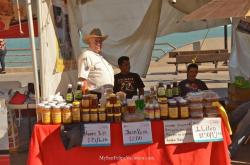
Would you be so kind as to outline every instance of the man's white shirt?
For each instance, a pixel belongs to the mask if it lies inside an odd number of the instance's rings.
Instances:
[[[91,90],[98,92],[101,92],[101,88],[104,86],[113,86],[114,84],[114,72],[112,66],[100,55],[90,50],[84,50],[79,57],[78,62],[78,77],[80,77],[86,79],[88,84],[88,89]]]

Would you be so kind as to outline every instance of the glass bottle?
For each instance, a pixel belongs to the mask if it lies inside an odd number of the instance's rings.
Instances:
[[[181,119],[185,119],[189,118],[189,109],[187,100],[183,99],[179,101],[179,109],[180,117]]]
[[[71,107],[70,105],[66,105],[63,107],[62,114],[62,123],[64,124],[68,124],[72,123],[72,120]]]
[[[66,97],[66,102],[68,103],[72,103],[74,101],[74,97],[72,88],[72,84],[68,84],[68,89],[66,95],[65,99]]]
[[[174,80],[173,83],[173,89],[172,90],[174,98],[175,97],[179,96],[179,89],[178,84],[176,80]]]
[[[52,109],[51,115],[51,119],[53,124],[61,124],[62,120],[62,116],[61,109],[60,105],[55,105]]]
[[[174,96],[173,95],[172,89],[170,84],[167,84],[166,92],[165,93],[167,98],[170,99]]]
[[[163,97],[165,97],[165,88],[163,84],[163,82],[159,82],[159,84],[157,90],[157,96],[158,98]]]
[[[77,88],[75,92],[75,100],[77,101],[81,101],[83,96],[82,91],[82,83],[83,82],[79,81],[77,83]]]
[[[168,107],[169,111],[169,118],[172,119],[178,119],[179,117],[178,109],[177,102],[176,100],[172,99],[170,99],[169,102],[169,109]]]
[[[161,119],[160,118],[160,108],[158,103],[156,101],[154,104],[154,109],[155,117],[153,117],[157,120]]]
[[[72,121],[76,123],[76,122],[80,122],[81,121],[80,110],[80,102],[79,101],[75,101],[73,102],[72,113]]]

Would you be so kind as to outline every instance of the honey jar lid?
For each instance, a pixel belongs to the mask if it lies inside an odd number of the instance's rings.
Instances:
[[[99,108],[98,111],[101,112],[105,112],[105,108]]]
[[[119,114],[114,114],[114,116],[119,117],[121,116],[121,113],[117,113]]]
[[[74,101],[73,104],[73,106],[80,106],[80,102],[78,101]]]
[[[70,109],[71,106],[68,104],[63,107],[65,109]]]
[[[111,113],[110,115],[109,113],[106,115],[110,117],[114,115]]]
[[[89,112],[89,109],[82,109],[82,112]]]
[[[45,108],[46,109],[50,109],[52,107],[49,105],[45,105],[44,109]]]
[[[55,105],[54,107],[53,105],[53,109],[60,109],[62,107],[59,105]]]
[[[93,112],[97,112],[97,109],[92,109],[89,111]]]
[[[106,107],[109,108],[113,108],[113,105],[108,103],[107,105],[106,103]]]
[[[118,103],[117,103],[113,105],[115,106],[113,107],[120,107],[122,105]]]
[[[117,96],[113,93],[112,93],[108,96],[111,97],[115,97]]]
[[[44,103],[40,103],[36,105],[39,107],[44,107],[46,105]]]

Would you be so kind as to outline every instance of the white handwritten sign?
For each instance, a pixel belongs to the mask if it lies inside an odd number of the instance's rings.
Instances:
[[[110,124],[104,123],[99,123],[95,124],[87,124],[83,125],[85,126],[84,134],[82,140],[82,146],[109,146],[111,145],[110,130]]]
[[[188,143],[193,142],[192,127],[192,119],[187,119],[189,120],[168,120],[164,121],[164,130],[165,140],[165,144],[173,144],[184,143]]]
[[[193,132],[193,137],[195,142],[205,142],[218,141],[222,141],[223,139],[222,133],[221,130],[221,118],[205,118],[201,119],[193,120],[192,128]]]
[[[142,122],[136,122],[126,123],[122,123],[123,139],[123,141],[124,145],[128,145],[143,144],[151,144],[152,142],[152,137],[151,122],[149,121],[146,121]]]

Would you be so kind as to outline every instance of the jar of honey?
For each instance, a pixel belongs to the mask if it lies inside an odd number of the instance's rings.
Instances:
[[[109,100],[110,104],[116,104],[117,102],[117,98],[115,94],[113,93],[109,95]]]
[[[90,108],[90,100],[88,99],[90,99],[88,95],[83,95],[83,98],[81,102],[82,104],[82,108]]]
[[[182,99],[182,100],[179,101],[179,109],[180,117],[181,119],[185,119],[189,118],[190,115],[189,110],[188,104],[187,100]]]
[[[155,103],[154,106],[154,116],[155,114],[154,118],[157,120],[161,119],[160,118],[160,108],[158,103]]]
[[[99,108],[98,111],[98,117],[100,122],[105,122],[106,120],[106,115],[105,108]]]
[[[72,120],[71,107],[70,105],[66,105],[63,107],[62,114],[62,123],[64,124],[68,124],[72,123]]]
[[[113,116],[113,114],[107,114],[107,122],[113,123],[112,122],[114,121]]]
[[[52,109],[51,116],[52,124],[61,124],[62,119],[61,118],[61,107],[59,105],[55,105]]]
[[[108,114],[112,114],[113,112],[113,105],[111,104],[107,104],[106,107],[106,113]]]
[[[91,97],[91,108],[94,109],[98,108],[98,96],[96,94],[92,94]]]
[[[97,109],[91,109],[90,112],[90,121],[93,122],[98,122],[98,118]]]
[[[37,103],[36,110],[37,123],[42,123],[42,112],[43,110],[45,105],[43,103],[39,103],[38,105]]]
[[[50,124],[51,122],[51,106],[49,105],[45,105],[43,110],[42,111],[42,124]]]
[[[114,103],[114,108],[113,111],[114,109],[114,114],[118,114],[121,113],[121,104],[117,103],[115,105]]]
[[[122,118],[121,120],[121,113],[117,113],[119,114],[114,114],[114,122],[117,123],[121,122]]]
[[[72,113],[72,120],[74,123],[79,122],[81,121],[80,110],[80,102],[79,101],[75,101],[73,102]]]
[[[90,122],[90,113],[89,109],[82,109],[82,113],[81,114],[82,118],[82,122],[86,122],[84,123]]]
[[[177,101],[173,99],[169,99],[168,104],[169,102],[169,109],[168,107],[169,113],[169,118],[172,119],[178,119],[179,117],[178,109],[177,102]]]
[[[161,117],[162,120],[166,120],[168,117],[168,104],[166,103],[160,103],[160,107],[161,115],[160,113]]]
[[[154,120],[155,119],[155,115],[154,108],[153,104],[149,104],[149,113],[148,111],[149,115],[149,120]]]

